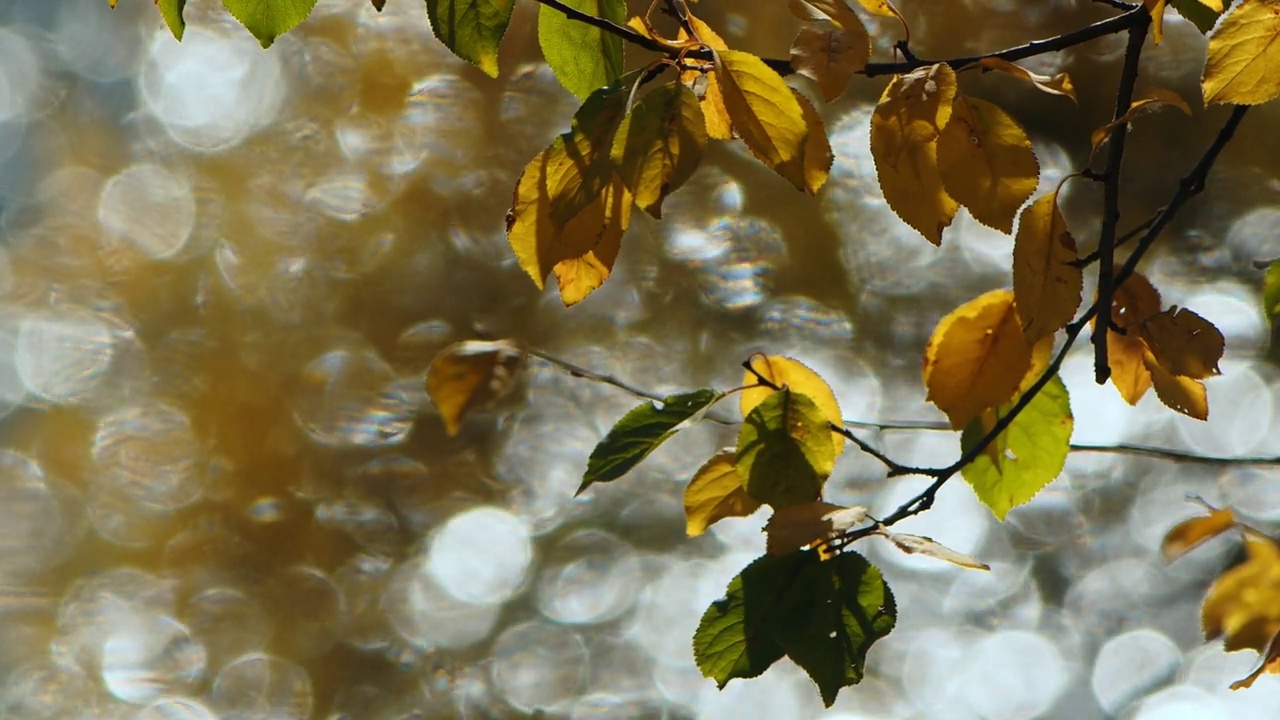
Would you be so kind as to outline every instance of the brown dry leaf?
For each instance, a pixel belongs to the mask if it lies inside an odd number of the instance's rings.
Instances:
[[[1118,127],[1133,122],[1138,116],[1159,108],[1168,106],[1177,108],[1188,116],[1192,116],[1192,110],[1185,100],[1175,92],[1161,88],[1153,88],[1146,91],[1133,101],[1123,116],[1094,131],[1091,135],[1091,152],[1095,152],[1111,135]]]
[[[858,506],[849,508],[820,501],[816,501],[777,509],[765,526],[767,537],[766,552],[771,555],[784,555],[812,544],[824,541],[866,520],[867,508]]]
[[[920,554],[967,568],[990,571],[990,566],[974,558],[947,547],[929,537],[884,531],[880,533],[900,550],[908,554]]]
[[[1137,335],[1145,341],[1149,349],[1161,366],[1174,375],[1200,379],[1221,374],[1218,364],[1225,351],[1225,339],[1219,330],[1207,320],[1192,311],[1175,306],[1167,310],[1148,317],[1134,328]]]
[[[1162,403],[1180,413],[1199,420],[1207,420],[1209,411],[1206,390],[1202,381],[1187,377],[1173,375],[1163,368],[1150,351],[1146,350],[1143,355],[1143,363],[1151,377],[1151,383]]]
[[[1254,681],[1264,673],[1280,674],[1280,631],[1278,631],[1262,654],[1260,665],[1246,677],[1232,683],[1229,689],[1236,690],[1251,687]]]
[[[1067,74],[1061,73],[1051,76],[1034,73],[1019,65],[999,58],[989,57],[980,59],[978,64],[984,68],[1005,73],[1030,83],[1040,90],[1047,93],[1069,97],[1074,103],[1077,99],[1073,84]]]
[[[693,70],[683,71],[680,76],[681,82],[692,88],[699,79],[705,77],[706,85],[700,101],[708,136],[718,140],[731,140],[734,135],[732,124],[724,100],[719,80],[712,65],[708,62],[705,71]],[[691,15],[687,18],[698,40],[711,50],[721,51],[729,48],[721,37],[701,20]],[[682,28],[677,37],[678,41],[687,41],[689,37]]]
[[[817,373],[799,361],[789,357],[778,355],[754,355],[750,360],[751,366],[760,376],[779,387],[785,387],[810,398],[829,423],[839,426],[843,424],[843,417],[834,393],[828,383]],[[744,418],[775,391],[761,384],[753,372],[745,370],[742,384],[746,389],[740,392],[740,409]],[[843,451],[845,440],[844,436],[833,431],[831,435],[836,455]]]
[[[947,64],[935,64],[894,78],[884,92],[872,115],[870,133],[870,145],[881,189],[891,209],[933,244],[940,245],[943,230],[951,224],[959,204],[947,193],[938,166],[937,139],[950,119],[957,90],[955,74]]]
[[[1165,536],[1162,543],[1162,553],[1167,563],[1175,560],[1201,544],[1235,527],[1235,515],[1230,509],[1213,509],[1208,515],[1192,517],[1174,526]]]
[[[1201,617],[1206,640],[1225,635],[1225,648],[1229,651],[1251,648],[1265,653],[1280,628],[1280,549],[1272,539],[1247,531],[1245,547],[1247,559],[1223,573],[1208,590],[1202,608]]]
[[[1012,398],[1032,365],[1033,348],[1027,341],[1014,308],[1014,293],[1008,290],[994,290],[956,308],[939,322],[925,349],[923,376],[929,399],[949,417],[953,428],[962,429],[983,411],[1006,402]]]
[[[1147,370],[1144,357],[1147,353],[1146,344],[1133,332],[1127,332],[1149,317],[1161,311],[1161,301],[1159,293],[1145,276],[1135,272],[1113,293],[1112,312],[1112,325],[1127,330],[1126,334],[1111,332],[1107,333],[1108,353],[1108,363],[1112,373],[1111,381],[1125,401],[1134,406],[1152,385],[1151,373]]]
[[[1039,165],[1025,131],[1012,117],[990,102],[957,94],[951,119],[941,132],[937,142],[937,160],[946,193],[968,209],[973,217],[984,224],[1007,234],[1011,232],[1015,215],[1038,186]]]
[[[860,23],[853,28],[841,29],[827,22],[807,24],[801,28],[792,44],[790,52],[791,64],[797,73],[813,80],[817,83],[825,101],[830,102],[844,93],[853,75],[865,67],[870,58],[871,48],[870,37]]]
[[[1051,335],[1070,322],[1081,302],[1083,283],[1083,270],[1073,264],[1078,258],[1075,241],[1069,232],[1057,202],[1059,192],[1055,191],[1039,198],[1022,211],[1013,251],[1013,286],[1017,310],[1023,331],[1028,341],[1033,343]]]
[[[441,415],[447,434],[455,436],[467,414],[490,405],[510,393],[517,385],[527,357],[523,349],[511,341],[485,341],[471,340],[452,344],[440,352],[432,361],[426,377],[426,391]]]
[[[697,471],[687,486],[684,495],[687,535],[691,537],[702,534],[710,526],[721,519],[732,517],[745,517],[754,513],[762,504],[747,494],[735,466],[736,453],[732,448],[714,456]]]

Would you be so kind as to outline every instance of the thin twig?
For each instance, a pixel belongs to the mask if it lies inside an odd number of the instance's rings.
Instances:
[[[1098,248],[1098,301],[1101,317],[1094,327],[1092,339],[1095,355],[1095,381],[1101,385],[1109,379],[1111,371],[1108,359],[1107,339],[1112,327],[1111,316],[1113,289],[1115,238],[1120,217],[1119,205],[1121,172],[1129,124],[1122,120],[1130,108],[1138,75],[1141,53],[1150,25],[1150,15],[1143,10],[1140,20],[1129,29],[1129,37],[1118,87],[1113,122],[1116,126],[1109,139],[1109,151],[1104,171],[1104,197]]]
[[[664,0],[665,9],[667,14],[676,19],[679,25],[689,37],[693,37],[695,33],[690,22],[682,0]]]
[[[1132,240],[1141,236],[1146,230],[1150,228],[1164,210],[1164,208],[1160,208],[1139,224],[1122,235],[1116,238],[1113,249],[1119,249]],[[1098,260],[1100,256],[1100,252],[1097,250],[1070,263],[1074,267],[1083,268]]]
[[[557,367],[572,376],[586,379],[608,385],[624,391],[638,398],[660,402],[665,400],[664,396],[629,384],[614,376],[593,371],[535,349],[525,348],[529,354]]]

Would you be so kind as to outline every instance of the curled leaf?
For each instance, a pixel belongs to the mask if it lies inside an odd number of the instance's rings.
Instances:
[[[900,550],[909,554],[920,554],[967,568],[990,571],[990,566],[972,557],[949,548],[928,537],[909,534],[895,533],[883,530],[880,534],[891,542]]]
[[[453,344],[441,351],[432,361],[426,377],[426,391],[441,415],[447,434],[456,435],[466,415],[490,405],[509,394],[517,385],[527,357],[523,349],[511,341],[486,341],[470,340]]]
[[[767,535],[767,553],[771,555],[784,555],[810,545],[821,543],[865,521],[868,509],[860,506],[848,507],[818,501],[776,509],[764,528]]]
[[[1208,590],[1201,611],[1202,626],[1207,640],[1225,635],[1225,648],[1229,651],[1251,648],[1265,653],[1280,628],[1280,549],[1272,539],[1251,532],[1246,534],[1246,560],[1224,572]]]
[[[1235,527],[1235,515],[1230,509],[1213,509],[1208,515],[1193,517],[1177,524],[1166,534],[1162,542],[1162,553],[1166,562],[1171,562],[1203,543]]]
[[[687,486],[684,495],[687,535],[691,537],[702,534],[711,525],[724,518],[749,516],[760,507],[761,503],[748,495],[742,486],[742,482],[735,466],[735,453],[731,450],[714,455],[695,474]]]
[[[1192,115],[1191,108],[1182,97],[1172,91],[1160,88],[1153,88],[1146,91],[1132,102],[1129,108],[1121,117],[1094,131],[1091,135],[1092,151],[1096,151],[1111,135],[1118,127],[1130,123],[1140,115],[1155,109],[1167,106],[1176,107],[1188,116]]]
[[[1061,73],[1051,76],[1037,74],[1017,64],[995,57],[987,57],[979,60],[978,64],[984,68],[1001,72],[1023,80],[1030,83],[1038,89],[1046,93],[1068,97],[1074,102],[1077,100],[1075,91],[1069,76],[1065,73]]]

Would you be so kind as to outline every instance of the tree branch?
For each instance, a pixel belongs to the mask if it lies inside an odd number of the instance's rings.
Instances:
[[[1117,125],[1109,140],[1108,157],[1102,174],[1104,179],[1104,198],[1098,249],[1098,306],[1101,317],[1094,327],[1092,341],[1095,353],[1095,381],[1100,385],[1105,383],[1111,375],[1107,350],[1107,339],[1112,327],[1111,309],[1112,305],[1115,238],[1120,216],[1119,204],[1121,172],[1129,124],[1122,121],[1132,103],[1142,49],[1150,26],[1150,16],[1144,9],[1139,20],[1130,29],[1121,76],[1119,80],[1113,122]]]

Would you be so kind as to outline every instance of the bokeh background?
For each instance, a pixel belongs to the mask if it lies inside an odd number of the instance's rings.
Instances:
[[[655,392],[740,384],[740,361],[756,350],[797,356],[828,378],[850,420],[928,420],[918,358],[937,319],[961,301],[1008,283],[1011,241],[961,215],[936,249],[899,222],[880,197],[867,145],[868,114],[885,81],[857,80],[847,96],[823,110],[837,160],[821,197],[802,197],[734,145],[715,145],[693,182],[670,198],[661,223],[637,213],[612,279],[571,311],[520,273],[504,240],[503,219],[519,169],[565,126],[576,105],[537,57],[534,2],[519,1],[496,81],[450,56],[431,36],[421,1],[391,0],[380,15],[362,0],[321,0],[312,18],[265,51],[214,2],[188,2],[186,40],[174,42],[147,0],[8,0],[0,5],[0,718],[23,719],[249,720],[463,718],[920,718],[1020,720],[1035,718],[1272,718],[1280,704],[1280,680],[1266,675],[1248,692],[1227,691],[1257,660],[1201,641],[1197,609],[1204,587],[1236,552],[1225,537],[1168,567],[1157,558],[1163,531],[1198,510],[1186,494],[1233,505],[1261,528],[1280,523],[1280,480],[1269,466],[1210,467],[1115,455],[1074,453],[1059,480],[999,524],[959,480],[945,487],[934,510],[902,525],[991,563],[990,574],[906,556],[872,538],[857,548],[883,568],[900,605],[898,629],[871,651],[867,679],[824,710],[810,681],[790,662],[720,692],[694,668],[689,640],[703,610],[763,547],[763,516],[725,521],[695,540],[684,537],[682,485],[705,458],[734,439],[733,429],[708,423],[681,434],[624,479],[573,498],[590,448],[636,399],[533,360],[516,394],[448,439],[421,386],[431,357],[453,340],[505,336]],[[1200,196],[1143,265],[1167,299],[1210,318],[1228,338],[1223,377],[1209,381],[1211,422],[1186,421],[1148,397],[1134,409],[1092,382],[1088,348],[1065,363],[1079,443],[1147,442],[1220,456],[1280,454],[1275,383],[1253,261],[1280,257],[1280,158],[1274,106],[1253,111]],[[1163,44],[1144,55],[1141,87],[1166,86],[1193,100],[1194,118],[1166,111],[1139,119],[1125,167],[1125,228],[1163,204],[1226,115],[1195,103],[1203,37],[1171,15]],[[1027,63],[1041,72],[1070,71],[1081,97],[1078,105],[1002,77],[963,74],[964,91],[1002,103],[1028,126],[1042,167],[1043,191],[1086,162],[1089,131],[1107,120],[1123,38],[1107,38]],[[1082,25],[1114,11],[1086,0],[903,2],[916,54],[929,58],[1001,48]],[[736,47],[784,57],[795,27],[783,3],[702,2],[697,8]],[[828,486],[828,500],[886,511],[923,487],[922,478],[887,479],[877,462],[848,450]],[[947,465],[959,451],[951,432],[866,433],[903,463]],[[1098,189],[1074,180],[1063,191],[1069,223],[1086,251],[1097,223]],[[900,32],[893,23],[873,23],[881,60]]]

